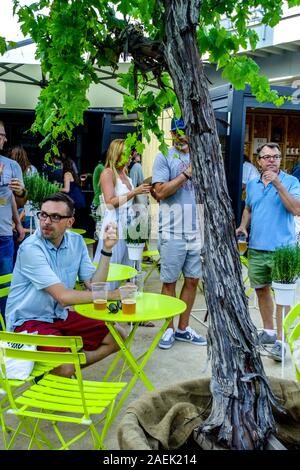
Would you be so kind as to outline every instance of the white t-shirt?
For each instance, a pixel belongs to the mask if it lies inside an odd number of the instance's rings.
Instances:
[[[300,216],[296,216],[294,217],[295,223],[295,227],[296,237],[299,237],[300,235]]]
[[[256,167],[251,163],[246,161],[243,164],[242,183],[246,185],[250,180],[260,176],[260,174]]]

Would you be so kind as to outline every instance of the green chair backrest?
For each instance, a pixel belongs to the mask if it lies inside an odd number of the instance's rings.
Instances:
[[[11,282],[12,276],[12,274],[5,274],[7,275],[2,275],[0,276],[0,298],[7,297],[9,293],[10,289],[10,286],[2,287],[1,286],[2,285],[6,284]],[[2,330],[5,330],[5,326],[3,317],[0,310],[0,323]]]
[[[249,267],[249,263],[248,258],[244,257],[246,256],[240,255],[240,260],[243,265],[248,269]]]
[[[300,321],[293,329],[289,337],[289,341],[291,342],[292,345],[300,336]]]
[[[0,372],[0,386],[8,391],[8,395],[11,403],[14,403],[12,390],[11,392],[9,381],[6,376],[5,365],[3,360],[4,356],[11,358],[38,362],[58,364],[73,364],[75,367],[75,372],[82,398],[83,407],[85,411],[85,415],[88,416],[83,390],[81,370],[80,366],[86,363],[86,357],[84,353],[78,352],[83,346],[82,338],[77,336],[57,336],[30,334],[16,333],[0,331],[0,364],[2,375]],[[14,345],[23,344],[34,345],[38,347],[46,347],[67,348],[71,351],[62,352],[52,351],[30,351],[11,347],[6,343],[13,343]]]
[[[3,285],[11,282],[12,276],[12,274],[5,274],[7,275],[2,275],[0,276],[0,298],[6,297],[8,294],[11,286],[1,287],[1,285]]]
[[[300,382],[300,378],[299,361],[297,364],[294,355],[294,342],[299,339],[300,335],[300,322],[296,324],[296,325],[293,329],[288,338],[288,342],[290,347],[292,359],[293,363],[295,367],[296,378],[298,382]]]
[[[9,282],[11,282],[12,276],[12,274],[4,274],[6,275],[1,275],[0,278],[0,285],[5,284]]]
[[[291,327],[297,318],[299,318],[300,321],[300,302],[294,306],[285,317],[283,325],[284,329],[285,336],[288,343],[289,343],[289,331]]]

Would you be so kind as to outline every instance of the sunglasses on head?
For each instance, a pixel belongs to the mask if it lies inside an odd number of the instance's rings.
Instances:
[[[107,308],[108,308],[109,312],[113,314],[116,314],[121,308],[122,310],[122,304],[120,300],[117,300],[116,303],[110,303]]]

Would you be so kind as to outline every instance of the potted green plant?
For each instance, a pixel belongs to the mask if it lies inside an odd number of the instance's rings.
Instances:
[[[297,280],[300,274],[300,248],[297,244],[295,245],[281,246],[274,251],[272,274],[272,287],[274,291],[276,304],[281,305],[293,305],[294,302]]]
[[[37,227],[38,226],[38,222],[36,214],[38,210],[40,210],[41,205],[44,198],[60,190],[60,185],[56,183],[51,183],[45,176],[41,176],[37,174],[30,176],[24,176],[24,184],[26,189],[28,193],[28,201],[25,206],[25,214],[30,217],[30,234],[33,230],[33,220],[34,222],[34,226]]]
[[[149,225],[148,212],[146,211],[141,213],[136,214],[132,217],[129,217],[124,232],[124,238],[128,247],[128,251],[129,259],[136,261],[142,260],[142,254],[145,244],[149,237]]]
[[[61,186],[56,183],[51,183],[45,176],[41,176],[37,174],[32,175],[34,176],[24,176],[24,183],[26,190],[27,188],[28,195],[28,199],[30,202],[32,209],[36,211],[40,209],[42,201],[48,196],[59,191]]]

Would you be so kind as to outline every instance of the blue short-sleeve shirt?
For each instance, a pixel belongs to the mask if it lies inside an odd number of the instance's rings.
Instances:
[[[295,243],[295,228],[294,215],[287,210],[282,201],[275,186],[271,183],[265,186],[260,177],[252,179],[247,185],[246,190],[246,207],[251,208],[251,227],[249,243],[249,248],[266,251],[272,251],[281,246]],[[293,198],[300,199],[300,185],[298,179],[280,170],[278,177],[281,183]]]
[[[87,248],[82,237],[74,232],[66,232],[60,245],[57,249],[53,244],[42,237],[38,229],[35,234],[27,238],[21,245],[19,249],[12,279],[11,287],[6,306],[6,322],[8,331],[13,331],[18,326],[29,320],[37,320],[51,323],[56,319],[66,319],[68,314],[67,309],[62,306],[48,293],[44,289],[60,282],[67,288],[74,288],[77,277],[82,281],[91,279],[96,270],[89,257]]]

